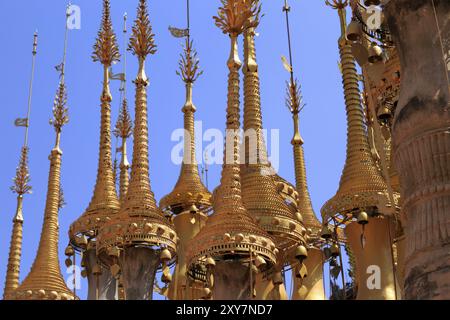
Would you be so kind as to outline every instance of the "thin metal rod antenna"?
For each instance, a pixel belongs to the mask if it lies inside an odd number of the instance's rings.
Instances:
[[[190,40],[190,0],[187,0],[187,39],[189,43]]]
[[[68,18],[70,17],[70,13],[69,10],[71,5],[70,1],[66,7],[66,11],[65,30],[64,49],[62,66],[61,69],[61,83],[64,83],[65,79],[65,68],[67,52],[68,34]]]
[[[35,70],[35,66],[37,50],[37,45],[38,35],[37,31],[34,33],[33,48],[32,55],[33,53],[32,62],[32,68],[29,86],[28,105],[27,115],[26,120],[26,126],[24,142],[24,147],[26,148],[28,144],[28,139],[29,129],[30,119],[32,100],[33,85]]]
[[[291,9],[289,5],[288,4],[287,0],[284,0],[285,5],[284,3],[283,11],[285,12],[286,20],[286,26],[288,39],[289,57],[289,61],[291,68],[290,74],[291,76],[291,84],[295,83],[294,82],[293,60],[292,55],[291,38],[290,33],[289,14],[289,13]]]
[[[124,27],[123,31],[124,41],[124,58],[123,71],[124,75],[123,92],[124,99],[126,99],[126,79],[127,61],[127,52],[126,48],[127,44],[127,14],[125,11],[124,16]]]

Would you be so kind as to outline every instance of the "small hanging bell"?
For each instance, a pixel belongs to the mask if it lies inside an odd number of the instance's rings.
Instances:
[[[162,263],[166,264],[167,263],[172,259],[172,255],[168,249],[166,248],[162,250],[160,256],[160,260],[161,258]]]
[[[353,19],[352,20],[348,26],[347,29],[347,39],[353,42],[359,41],[361,39],[362,31],[362,27],[360,23],[357,20]]]
[[[369,55],[368,60],[370,63],[374,63],[381,62],[383,59],[383,55],[382,57],[383,52],[381,47],[374,42],[370,45],[369,50]]]
[[[273,274],[272,281],[274,285],[280,285],[284,283],[283,279],[282,274],[281,272],[276,272]]]
[[[321,232],[321,237],[324,239],[330,239],[332,236],[332,232],[329,226],[327,225],[323,225]]]
[[[332,257],[336,257],[339,256],[340,251],[339,246],[335,243],[333,243],[330,248],[331,255]]]
[[[72,246],[70,245],[68,245],[65,250],[65,255],[69,257],[74,255],[75,253],[75,252]]]
[[[295,251],[295,258],[299,260],[300,261],[302,261],[308,257],[308,253],[306,247],[302,245],[298,245]]]

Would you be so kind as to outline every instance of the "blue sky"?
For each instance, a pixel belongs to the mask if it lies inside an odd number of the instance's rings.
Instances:
[[[48,123],[58,82],[58,75],[53,67],[62,61],[66,1],[58,0],[39,1],[0,1],[0,33],[2,72],[0,91],[0,135],[3,139],[0,172],[0,289],[2,293],[13,217],[16,205],[16,196],[9,191],[18,161],[19,151],[23,141],[23,129],[14,127],[14,118],[25,117],[31,62],[32,34],[38,29],[39,40],[29,142],[33,194],[25,196],[24,205],[24,242],[21,279],[27,274],[34,259],[39,239],[45,202],[49,164],[48,156],[54,143],[54,131]],[[338,62],[337,40],[340,34],[338,15],[321,0],[291,0],[291,29],[295,70],[303,89],[304,98],[307,106],[301,115],[301,132],[304,139],[308,180],[314,208],[318,214],[323,203],[336,193],[345,158],[346,132],[345,108]],[[68,227],[86,208],[91,198],[97,172],[102,66],[91,61],[92,47],[99,27],[101,15],[101,0],[73,0],[81,9],[81,29],[70,31],[66,69],[70,123],[63,129],[61,147],[63,151],[62,180],[67,206],[60,212],[60,254],[62,268]],[[183,83],[175,73],[182,42],[168,33],[168,26],[185,27],[185,0],[154,0],[149,2],[150,17],[159,51],[147,61],[147,73],[150,79],[149,97],[150,172],[152,185],[157,200],[172,190],[179,173],[179,167],[171,162],[171,151],[175,144],[170,138],[173,131],[183,126],[181,109],[185,96]],[[282,11],[283,0],[264,0],[263,5],[264,16],[258,31],[260,35],[256,41],[260,75],[263,118],[265,129],[280,129],[280,161],[279,174],[294,183],[294,171],[291,146],[292,128],[291,116],[285,106],[285,82],[289,76],[282,66],[280,56],[288,54],[284,15]],[[229,50],[229,39],[214,25],[212,17],[217,11],[220,1],[191,0],[191,30],[204,72],[194,87],[194,102],[197,107],[196,120],[202,121],[203,131],[211,128],[224,130],[225,122],[227,61]],[[127,11],[130,23],[135,17],[137,0],[112,0],[112,17],[122,53],[122,16]],[[209,188],[214,188],[219,183],[221,167],[213,164],[209,171]],[[116,120],[119,100],[118,83],[112,82],[114,124]],[[134,79],[137,69],[137,60],[128,53],[128,80]],[[133,107],[134,86],[128,82],[128,99]],[[86,282],[80,295],[84,298]]]

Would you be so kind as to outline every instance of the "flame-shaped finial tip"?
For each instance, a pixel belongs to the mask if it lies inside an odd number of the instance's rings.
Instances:
[[[286,106],[287,106],[290,112],[294,114],[298,114],[305,106],[305,104],[303,101],[303,97],[301,91],[301,87],[299,84],[297,78],[295,81],[291,81],[287,82]]]
[[[63,126],[68,123],[69,119],[68,115],[67,98],[67,94],[66,87],[64,82],[60,82],[56,95],[54,102],[53,113],[53,119],[50,120],[50,124],[54,126],[56,132],[59,133],[61,132]]]
[[[145,59],[147,55],[151,54],[155,54],[157,46],[154,42],[154,36],[150,22],[147,4],[146,0],[140,0],[138,7],[137,17],[134,25],[132,29],[132,34],[129,45],[128,49],[135,55],[143,59]]]
[[[199,69],[199,61],[198,57],[197,52],[193,47],[193,41],[186,40],[185,45],[183,49],[183,54],[180,54],[181,58],[179,62],[179,71],[176,72],[182,79],[185,83],[193,83],[197,80],[199,76],[203,74],[203,71]]]
[[[32,187],[29,185],[30,179],[28,164],[28,156],[29,148],[25,146],[21,150],[20,161],[19,159],[19,164],[16,170],[16,174],[13,180],[15,184],[11,188],[12,191],[17,194],[20,195],[31,193]]]
[[[101,25],[96,42],[94,45],[94,51],[92,57],[94,62],[99,61],[104,65],[109,67],[120,59],[120,55],[118,46],[116,36],[113,30],[110,12],[110,0],[103,0],[103,13]]]
[[[128,104],[126,99],[124,99],[122,103],[122,107],[120,111],[118,119],[113,133],[117,137],[119,137],[123,139],[126,139],[130,137],[132,132],[132,122],[128,109]]]

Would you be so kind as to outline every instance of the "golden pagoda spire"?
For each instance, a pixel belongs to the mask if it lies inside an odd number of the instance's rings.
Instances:
[[[186,250],[188,243],[203,227],[206,221],[208,213],[211,208],[211,195],[200,178],[196,157],[195,134],[194,126],[195,122],[194,116],[196,109],[192,100],[192,91],[194,83],[203,72],[199,69],[199,60],[190,37],[190,27],[189,0],[187,0],[187,32],[184,49],[179,62],[179,69],[176,73],[180,76],[185,85],[186,91],[186,99],[182,111],[184,115],[184,149],[183,162],[178,180],[172,192],[161,199],[160,206],[163,210],[170,210],[174,215],[174,224],[180,240],[178,244],[178,257],[173,281],[168,292],[168,298],[173,299],[194,299],[201,295],[204,285],[203,281],[192,282],[189,286],[186,274],[187,269],[186,256]]]
[[[113,172],[111,152],[111,104],[112,98],[109,85],[110,77],[110,73],[109,69],[113,63],[119,60],[120,56],[115,34],[113,30],[110,12],[110,0],[103,0],[103,13],[101,25],[94,47],[92,58],[94,62],[99,61],[103,66],[103,88],[101,98],[101,112],[99,154],[97,177],[92,199],[87,209],[71,226],[69,232],[72,244],[77,245],[76,235],[87,234],[95,237],[99,227],[108,218],[115,214],[119,209],[120,205],[117,197]]]
[[[146,0],[140,0],[136,18],[129,44],[129,49],[139,60],[139,68],[137,76],[134,82],[136,86],[135,116],[133,154],[131,170],[131,177],[127,194],[118,214],[102,227],[98,236],[98,251],[101,259],[114,266],[113,270],[121,271],[124,278],[124,287],[127,299],[150,299],[153,287],[154,269],[147,263],[138,257],[136,263],[140,263],[148,271],[144,276],[143,283],[137,283],[130,279],[135,276],[128,263],[130,249],[144,250],[146,259],[161,251],[162,256],[156,259],[156,268],[162,261],[164,272],[168,271],[166,266],[175,259],[177,237],[172,224],[157,206],[151,187],[149,175],[148,140],[147,89],[149,82],[145,72],[145,62],[148,55],[156,53],[156,46],[150,22]],[[112,250],[118,253],[118,249],[127,250],[127,258],[122,258],[119,266],[116,260],[110,260]]]
[[[321,210],[324,222],[337,213],[344,214],[356,210],[363,210],[369,208],[376,207],[385,213],[391,211],[394,205],[390,203],[387,191],[387,185],[375,163],[371,153],[366,130],[365,117],[361,102],[360,88],[358,82],[359,77],[356,70],[356,65],[351,49],[351,43],[346,37],[346,13],[345,9],[349,0],[327,0],[326,4],[337,10],[339,14],[341,25],[341,36],[339,40],[340,57],[340,61],[342,68],[343,82],[348,126],[347,137],[347,154],[345,166],[341,178],[339,188],[335,196],[324,204]]]
[[[301,88],[294,76],[294,71],[291,44],[291,38],[289,20],[289,13],[291,9],[286,0],[283,9],[286,16],[286,26],[288,39],[289,55],[289,64],[288,69],[290,73],[290,79],[287,90],[286,105],[291,113],[292,113],[294,126],[294,135],[291,141],[293,146],[296,183],[296,189],[298,193],[298,210],[302,215],[305,227],[311,229],[316,237],[321,228],[321,224],[318,220],[313,209],[307,183],[306,170],[303,145],[304,141],[300,133],[299,126],[299,114],[305,106],[301,92]]]
[[[13,180],[14,184],[11,188],[12,191],[17,194],[17,203],[16,212],[13,221],[13,227],[10,244],[4,291],[3,299],[9,299],[12,293],[19,285],[20,266],[21,262],[23,233],[23,195],[31,193],[32,188],[30,184],[30,178],[28,164],[28,155],[29,151],[28,144],[28,131],[29,131],[33,83],[36,57],[37,51],[37,41],[38,37],[37,32],[35,32],[33,41],[32,62],[32,68],[30,80],[28,102],[28,110],[24,125],[25,127],[25,139],[21,151],[19,165],[16,170],[16,174]]]
[[[65,65],[68,29],[66,23],[64,54],[63,62],[61,65],[61,76],[53,107],[53,118],[50,122],[54,127],[56,135],[55,145],[49,157],[50,161],[50,166],[46,204],[45,208],[43,225],[40,240],[36,257],[30,272],[22,283],[12,294],[12,299],[45,300],[72,300],[76,298],[68,288],[61,273],[58,255],[59,229],[59,224],[58,219],[60,200],[60,185],[61,163],[60,137],[62,128],[68,121],[67,95],[65,83]],[[69,16],[68,10],[66,12],[66,20]]]
[[[247,29],[244,33],[244,65],[243,69],[244,79],[244,133],[246,138],[245,142],[245,165],[241,166],[242,188],[243,200],[247,210],[258,220],[260,226],[274,236],[278,249],[284,251],[292,248],[304,241],[302,234],[303,225],[295,218],[290,209],[281,196],[277,191],[275,183],[270,173],[272,169],[267,157],[267,152],[263,136],[263,130],[260,94],[260,83],[254,38],[256,28],[259,24],[259,11],[254,16],[250,17],[252,27]]]
[[[126,51],[123,56],[124,60],[123,72],[119,78],[121,81],[121,106],[118,119],[114,130],[114,134],[117,138],[121,138],[121,142],[120,151],[121,155],[120,168],[119,190],[120,200],[122,204],[128,191],[129,181],[129,170],[130,166],[127,155],[127,139],[132,135],[132,121],[128,109],[128,105],[126,91]],[[127,36],[126,38],[127,30],[127,14],[124,14],[124,27],[123,31],[125,44],[123,48],[126,48]]]
[[[195,269],[198,264],[205,263],[209,269],[216,263],[209,258],[220,262],[230,260],[241,264],[245,262],[256,260],[263,263],[258,265],[268,267],[275,263],[277,250],[271,238],[260,228],[244,206],[241,195],[240,168],[239,154],[240,144],[238,132],[240,128],[239,71],[242,63],[239,59],[237,38],[246,28],[253,27],[253,22],[258,19],[251,20],[250,17],[256,17],[260,11],[260,6],[256,0],[223,0],[218,16],[214,17],[216,24],[225,34],[229,34],[231,42],[230,56],[227,63],[229,69],[226,126],[227,137],[225,142],[224,159],[220,186],[216,190],[213,197],[213,204],[214,212],[208,219],[205,226],[188,245],[188,261],[189,269]],[[220,278],[214,284],[208,283],[213,291],[213,298],[218,299],[229,296],[230,292],[217,291],[218,282],[222,282]],[[250,289],[252,286],[252,276],[253,270],[250,264]],[[254,296],[251,290],[244,298]],[[239,286],[246,285],[241,283],[235,283]]]
[[[300,134],[299,123],[299,114],[305,106],[298,81],[295,80],[294,73],[292,49],[291,44],[291,36],[289,20],[290,7],[287,0],[284,1],[283,11],[285,12],[289,54],[289,66],[285,60],[284,62],[290,74],[287,91],[286,104],[293,117],[294,129],[294,135],[291,141],[293,148],[296,185],[296,190],[298,194],[297,203],[297,209],[301,214],[305,227],[309,230],[308,239],[309,251],[308,258],[304,265],[308,273],[306,278],[301,277],[303,264],[298,264],[294,265],[295,275],[293,278],[293,289],[292,300],[324,300],[323,269],[323,263],[324,257],[318,241],[320,238],[321,224],[318,220],[314,212],[312,205],[307,183],[306,170],[303,145],[304,141]]]

